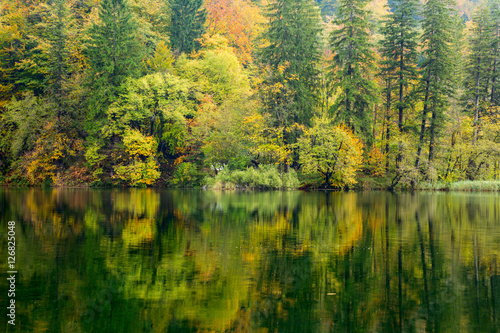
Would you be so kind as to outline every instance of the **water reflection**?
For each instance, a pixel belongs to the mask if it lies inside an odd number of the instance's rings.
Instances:
[[[500,276],[497,262],[500,249],[500,196],[496,194],[430,193],[411,194],[367,193],[322,193],[279,192],[249,193],[201,191],[113,190],[35,189],[21,190],[0,189],[1,247],[6,248],[6,221],[16,220],[18,285],[17,302],[17,326],[8,328],[8,332],[44,331],[57,332],[370,332],[454,331],[491,332],[499,328]],[[0,307],[5,309],[8,299],[0,298]],[[7,287],[5,279],[0,282],[1,291]],[[6,272],[5,259],[0,268]]]

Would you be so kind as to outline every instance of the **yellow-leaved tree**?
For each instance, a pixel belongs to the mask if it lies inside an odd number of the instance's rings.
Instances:
[[[313,127],[305,130],[303,136],[298,140],[297,144],[300,156],[299,161],[303,172],[311,174],[319,173],[323,179],[323,184],[325,187],[332,186],[338,188],[355,184],[356,183],[355,176],[362,164],[362,144],[360,140],[354,136],[351,130],[344,126],[334,126],[329,118],[323,117],[313,119]]]
[[[113,168],[116,173],[113,178],[119,179],[132,186],[143,186],[152,185],[160,177],[160,173],[158,170],[158,165],[154,158],[157,148],[157,141],[151,136],[146,136],[137,130],[128,130],[123,137],[123,142],[127,155],[126,162]]]

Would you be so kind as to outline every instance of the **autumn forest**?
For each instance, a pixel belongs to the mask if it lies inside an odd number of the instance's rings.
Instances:
[[[0,184],[20,186],[148,186],[283,189],[312,188],[359,189],[405,189],[426,188],[437,185],[449,188],[462,181],[496,181],[500,176],[500,0],[474,2],[443,0],[317,0],[4,0],[0,7]]]

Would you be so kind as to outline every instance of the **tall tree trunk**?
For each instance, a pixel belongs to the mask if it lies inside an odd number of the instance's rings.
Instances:
[[[422,148],[423,142],[424,142],[425,130],[427,114],[429,96],[430,88],[430,71],[427,76],[424,103],[422,114],[422,119],[420,132],[419,143],[417,151],[417,157],[415,163],[415,168],[419,167]]]
[[[495,98],[496,89],[495,85],[496,83],[497,67],[498,47],[498,40],[500,36],[499,26],[498,21],[495,25],[495,46],[493,54],[494,61],[493,59],[492,78],[492,84],[490,100],[491,106],[495,106],[496,105]]]
[[[480,79],[480,69],[481,59],[479,56],[477,59],[477,67],[475,96],[474,117],[474,130],[473,143],[475,144],[477,140],[478,129],[479,109],[479,99]]]
[[[432,115],[430,127],[430,131],[429,152],[429,168],[434,159],[435,151],[435,146],[436,126],[437,110],[435,104],[432,109]]]
[[[399,111],[398,124],[399,132],[402,133],[403,129],[403,100],[404,86],[403,82],[404,60],[404,40],[403,31],[401,28],[400,56],[399,73],[399,105],[398,107]],[[403,20],[401,20],[401,24],[405,24]]]

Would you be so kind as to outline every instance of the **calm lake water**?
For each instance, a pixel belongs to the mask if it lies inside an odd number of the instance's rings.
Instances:
[[[57,189],[0,190],[1,264],[0,331],[7,326],[7,332],[467,332],[499,332],[500,326],[500,194],[435,193],[393,194],[382,192],[356,193],[314,192],[251,192],[180,191],[145,189],[105,190]],[[7,325],[7,223],[16,220],[16,326]]]

